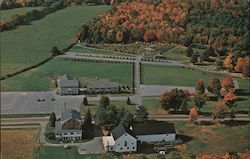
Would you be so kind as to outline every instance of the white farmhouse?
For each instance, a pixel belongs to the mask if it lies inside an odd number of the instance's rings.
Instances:
[[[121,124],[111,131],[111,136],[103,136],[103,143],[105,151],[123,152],[126,152],[137,151],[137,141],[136,139],[129,130],[126,130]]]
[[[139,142],[157,142],[162,141],[164,142],[173,141],[176,139],[176,135],[175,128],[173,123],[171,123],[160,121],[149,120],[146,122],[140,123],[136,123],[131,126],[131,129],[133,133],[136,137]]]

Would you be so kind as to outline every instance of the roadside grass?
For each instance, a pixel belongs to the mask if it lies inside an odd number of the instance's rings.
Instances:
[[[184,52],[186,49],[178,46],[177,48],[172,51],[168,52],[164,52],[163,54],[166,58],[168,60],[176,60],[183,61],[187,61],[189,60],[188,56],[187,58]]]
[[[59,76],[64,74],[68,74],[79,80],[82,87],[88,82],[90,82],[96,79],[117,82],[122,85],[132,85],[132,65],[128,64],[120,63],[103,63],[72,61],[66,61],[61,58],[58,58],[37,68],[24,73],[13,77],[3,81],[1,81],[1,91],[44,91],[51,90],[55,88],[55,79]]]
[[[1,21],[5,22],[5,23],[10,21],[12,20],[12,16],[17,15],[23,15],[30,11],[35,10],[40,10],[45,7],[23,7],[19,8],[15,8],[13,9],[1,10],[0,22]]]
[[[49,113],[43,113],[45,114],[41,113],[43,114],[1,114],[0,118],[1,117],[2,118],[20,118],[35,117],[46,117],[50,115]]]
[[[71,6],[48,15],[42,19],[37,21],[33,21],[30,25],[20,26],[14,30],[2,32],[0,37],[1,41],[1,76],[3,76],[39,62],[45,59],[50,53],[52,47],[56,46],[60,49],[66,48],[67,46],[75,40],[75,34],[77,30],[80,25],[88,22],[95,17],[101,14],[110,9],[110,6],[106,6]]]
[[[109,159],[120,158],[119,156],[115,156],[115,155],[109,153],[101,154],[94,154],[80,155],[78,152],[76,147],[70,147],[66,149],[65,149],[62,147],[49,147],[43,146],[45,147],[41,147],[38,149],[34,149],[33,153],[34,155],[34,159],[46,159],[50,158],[57,159],[57,158],[64,159]]]
[[[39,129],[2,129],[1,132],[1,149],[2,157],[5,159],[18,159],[22,158],[29,159],[33,159],[33,149],[38,147],[39,146],[38,142],[39,134]]]

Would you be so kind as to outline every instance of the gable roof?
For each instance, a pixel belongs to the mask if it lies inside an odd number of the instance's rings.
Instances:
[[[136,135],[146,135],[163,134],[168,134],[175,133],[175,128],[173,123],[163,122],[165,121],[160,121],[148,120],[147,122],[141,123],[136,123],[132,125],[132,130],[135,136]]]
[[[118,82],[114,82],[102,81],[94,81],[96,82],[92,82],[87,85],[87,88],[108,88],[119,87],[119,83]]]
[[[61,113],[61,122],[64,123],[71,119],[76,119],[81,120],[81,116],[80,112],[77,111],[71,108],[71,109],[66,110],[66,111]]]
[[[70,86],[70,88],[74,87],[75,88],[79,88],[79,81],[77,80],[61,80],[60,83],[60,87],[69,88]]]
[[[121,124],[118,125],[118,126],[111,131],[112,137],[113,135],[114,140],[116,140],[126,133],[131,135],[132,136],[130,131],[125,129],[123,125]]]

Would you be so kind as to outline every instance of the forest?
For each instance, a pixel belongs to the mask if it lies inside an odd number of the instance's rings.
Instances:
[[[216,51],[216,53],[222,56],[228,55],[228,52],[233,51],[245,51],[250,52],[250,39],[249,35],[250,25],[250,2],[237,0],[197,0],[150,0],[136,0],[134,1],[126,1],[118,4],[114,4],[111,10],[100,17],[95,19],[88,24],[80,27],[76,35],[80,41],[88,43],[132,43],[137,41],[148,42],[159,42],[179,44],[187,46],[196,44],[209,46]],[[112,3],[115,1],[111,1],[108,3]]]

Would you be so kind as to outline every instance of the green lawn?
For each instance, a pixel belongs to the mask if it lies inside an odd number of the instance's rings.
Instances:
[[[83,155],[79,155],[78,151],[77,151],[76,147],[71,147],[67,149],[65,149],[62,147],[41,147],[38,149],[34,150],[34,159],[70,159],[113,159],[120,158],[119,156],[115,156],[112,154],[107,153],[105,154],[95,154]]]
[[[49,114],[46,113],[42,114],[1,114],[1,118],[19,118],[34,117],[45,117],[51,115]]]
[[[23,68],[39,62],[47,57],[52,47],[56,46],[60,49],[67,47],[71,43],[75,40],[75,34],[77,30],[80,25],[88,22],[95,17],[101,14],[110,9],[110,6],[71,6],[64,9],[60,10],[48,15],[42,19],[37,21],[33,21],[30,25],[20,26],[14,30],[2,32],[0,37],[1,41],[1,77],[9,73],[12,73]]]
[[[18,8],[3,10],[1,10],[0,19],[0,21],[2,21],[6,23],[7,22],[11,21],[13,19],[11,19],[13,15],[23,15],[30,11],[35,10],[40,10],[44,7],[20,7],[22,8]]]
[[[98,63],[90,62],[70,61],[66,61],[61,58],[58,58],[37,68],[16,76],[3,81],[1,81],[1,91],[44,91],[52,89],[55,87],[55,80],[52,80],[57,77],[64,74],[68,74],[74,77],[79,79],[82,85],[89,81],[95,80],[97,76],[97,78],[101,80],[113,81],[118,82],[122,85],[132,85],[132,65],[128,64],[120,63]]]
[[[196,81],[199,79],[203,79],[207,85],[208,80],[212,77],[218,77],[222,79],[223,79],[223,75],[214,73],[203,72],[198,70],[193,70],[176,66],[168,66],[150,65],[142,65],[142,73],[143,83],[145,84],[162,85],[166,85],[185,86],[195,86]]]

